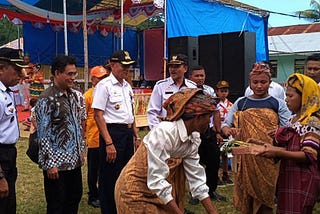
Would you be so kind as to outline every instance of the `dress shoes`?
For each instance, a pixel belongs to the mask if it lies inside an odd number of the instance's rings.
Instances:
[[[188,203],[192,205],[196,205],[199,204],[199,199],[191,197],[192,198],[190,198]]]
[[[100,200],[98,199],[94,199],[96,200],[88,200],[88,204],[93,207],[96,208],[100,208]]]
[[[184,214],[193,214],[195,213],[191,211],[186,209],[185,207],[184,210]]]
[[[215,191],[211,192],[213,193],[209,193],[210,197],[212,200],[221,201],[225,201],[226,202],[227,201],[226,197],[219,194]]]

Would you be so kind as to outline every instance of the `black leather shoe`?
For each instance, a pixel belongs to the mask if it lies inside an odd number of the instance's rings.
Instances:
[[[213,192],[209,194],[211,199],[219,201],[227,201],[226,197],[219,194],[215,191],[213,191]]]
[[[188,203],[192,205],[196,205],[199,204],[199,199],[191,197],[192,198],[190,198]]]
[[[185,207],[184,210],[184,214],[193,214],[195,213],[191,211],[186,209]]]
[[[100,208],[100,200],[98,199],[94,200],[89,200],[88,203],[89,205],[95,208]]]

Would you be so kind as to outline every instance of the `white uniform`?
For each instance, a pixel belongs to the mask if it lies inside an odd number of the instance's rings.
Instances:
[[[99,109],[104,111],[103,117],[104,117],[106,123],[128,124],[132,124],[134,120],[133,111],[134,98],[134,94],[132,89],[129,83],[124,80],[122,84],[116,79],[112,73],[110,75],[99,82],[95,87],[92,105],[92,108]]]
[[[13,92],[10,92],[6,91],[7,89],[4,84],[0,81],[0,144],[14,144],[18,141],[19,137],[19,131],[17,113],[15,106],[14,98],[13,96]]]
[[[174,80],[170,77],[163,80],[158,81],[155,86],[152,92],[149,103],[147,113],[148,117],[148,121],[150,129],[151,129],[156,126],[161,122],[159,118],[156,117],[159,116],[166,116],[167,114],[166,110],[162,107],[162,104],[172,95],[177,92],[181,89],[186,88],[197,88],[196,84],[192,81],[187,79],[184,79],[184,83],[179,87],[175,84]]]

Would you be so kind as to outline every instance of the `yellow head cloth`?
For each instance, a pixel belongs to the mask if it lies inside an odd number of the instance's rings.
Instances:
[[[319,120],[313,120],[312,115],[313,114],[317,112],[320,114],[320,88],[319,86],[314,80],[307,76],[302,74],[293,74],[288,77],[287,82],[287,87],[289,86],[295,88],[302,93],[302,99],[301,114],[299,120],[301,124],[308,124],[314,126],[320,127]]]

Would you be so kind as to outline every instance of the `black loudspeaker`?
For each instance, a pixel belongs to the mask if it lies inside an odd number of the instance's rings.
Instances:
[[[198,65],[198,38],[196,37],[182,36],[184,37],[177,37],[169,38],[168,41],[168,50],[169,60],[174,55],[179,54],[183,54],[187,56],[188,56],[188,70],[190,70],[193,66]]]
[[[256,60],[256,38],[254,32],[236,32],[232,33],[199,36],[198,40],[199,46],[199,64],[205,68],[206,72],[206,84],[211,86],[214,88],[217,82],[221,80],[229,81],[230,87],[229,99],[234,102],[239,97],[244,95],[245,88],[248,86],[249,72],[253,64]]]

